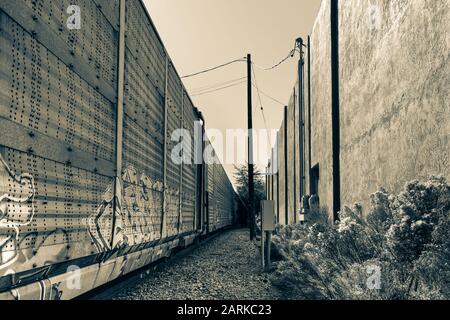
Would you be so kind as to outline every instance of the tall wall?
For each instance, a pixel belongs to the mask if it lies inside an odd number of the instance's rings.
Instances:
[[[382,187],[392,192],[398,192],[406,182],[415,179],[425,179],[431,175],[442,175],[450,179],[449,161],[450,149],[450,57],[450,6],[448,0],[419,0],[401,1],[379,0],[340,0],[339,5],[340,122],[341,201],[344,206],[360,201],[367,209],[370,194]],[[305,91],[305,156],[308,161],[308,151],[311,150],[311,162],[306,161],[306,194],[310,191],[308,168],[318,165],[320,169],[318,191],[321,206],[331,213],[333,195],[332,182],[331,82],[330,1],[323,1],[311,34],[311,119],[308,119],[308,84],[306,76]],[[305,74],[308,74],[308,55],[305,60]],[[311,129],[311,147],[308,142],[308,129]],[[289,140],[288,150],[297,142]],[[284,198],[280,198],[280,207],[282,207]],[[294,121],[297,131],[300,124]],[[283,149],[279,149],[281,160]],[[283,190],[282,179],[279,188]],[[297,192],[294,197],[302,196]]]
[[[286,217],[286,183],[289,183],[289,177],[286,181],[286,175],[285,171],[286,165],[285,166],[286,156],[284,151],[285,145],[285,122],[283,121],[282,125],[279,132],[279,142],[278,146],[279,150],[279,155],[278,162],[279,160],[278,181],[279,186],[278,191],[279,200],[278,209],[278,214],[279,220],[278,220],[280,224],[287,224]]]
[[[449,0],[372,1],[374,10],[379,10],[380,19],[372,24],[367,13],[368,1],[341,1],[340,12],[340,36],[341,144],[342,203],[349,204],[358,201],[368,202],[368,195],[381,186],[393,191],[399,191],[407,180],[426,178],[433,174],[442,174],[450,178],[449,160],[450,148],[450,6]]]
[[[319,165],[320,169],[320,175],[318,191],[320,196],[320,202],[323,207],[329,211],[332,210],[332,148],[331,122],[331,48],[330,25],[330,5],[329,1],[323,1],[311,35],[311,106],[311,166]],[[309,190],[309,173],[307,173],[308,186],[307,190]]]

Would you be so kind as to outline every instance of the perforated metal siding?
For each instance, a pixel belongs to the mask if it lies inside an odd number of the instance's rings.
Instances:
[[[164,140],[165,66],[166,57],[162,45],[154,32],[139,1],[130,0],[126,2],[126,28],[125,89],[124,122],[123,171],[123,177],[124,191],[122,197],[122,211],[129,220],[124,233],[128,245],[134,245],[156,240],[162,236],[161,232],[163,209]],[[171,194],[167,193],[169,200]]]
[[[194,112],[194,107],[189,99],[187,99],[184,109],[184,128],[189,131],[192,138],[190,142],[189,142],[191,154],[191,164],[183,164],[183,178],[182,201],[182,232],[186,232],[194,230],[194,222],[196,210],[196,200],[197,196],[196,179],[196,166],[194,163],[194,122],[198,120]]]
[[[0,2],[0,296],[11,288],[26,285],[31,287],[19,287],[22,297],[40,295],[53,298],[76,296],[75,291],[61,291],[59,287],[65,276],[66,267],[73,263],[83,267],[83,291],[106,282],[167,254],[178,242],[167,239],[153,251],[146,249],[156,245],[161,236],[172,237],[178,233],[193,234],[201,198],[196,163],[177,165],[171,161],[171,152],[176,143],[170,139],[173,130],[182,127],[188,129],[193,139],[195,122],[198,115],[140,0],[126,0],[126,22],[124,87],[123,142],[115,137],[122,123],[117,123],[120,97],[118,88],[119,14],[119,0],[80,0],[75,3],[81,7],[82,25],[81,30],[69,30],[66,26],[70,1],[42,0],[18,0]],[[223,176],[219,181],[212,180],[210,197],[214,197],[214,184],[220,195],[220,220],[214,219],[214,228],[225,226],[228,220],[225,215],[229,205]],[[116,158],[121,149],[123,166],[116,171]],[[36,290],[41,279],[49,288]],[[194,152],[194,139],[189,142],[190,151]],[[109,264],[97,264],[106,258]],[[111,272],[105,277],[105,267]],[[165,148],[167,161],[164,168]],[[215,207],[212,212],[217,216]]]
[[[112,207],[101,207],[102,202],[108,202],[112,197],[112,187],[114,172],[114,138],[115,126],[114,103],[105,96],[115,85],[115,57],[116,37],[112,28],[104,17],[90,1],[79,1],[87,14],[83,20],[92,27],[84,29],[84,33],[76,34],[60,27],[65,20],[66,1],[61,1],[61,8],[53,1],[46,4],[42,1],[11,1],[1,5],[0,18],[0,178],[1,215],[0,234],[1,244],[0,276],[6,270],[20,272],[95,254],[98,250],[92,232],[91,217],[103,209],[104,217],[111,217]],[[102,238],[111,239],[111,219],[102,218],[97,221],[97,228],[102,231]],[[88,46],[88,41],[96,41],[101,51]],[[7,14],[16,13],[15,17],[22,25]],[[67,55],[56,55],[67,48]],[[103,30],[94,33],[94,25]],[[23,19],[27,14],[34,19]],[[78,63],[72,63],[70,59],[77,59]],[[84,60],[90,61],[80,68]],[[114,50],[106,54],[102,50]],[[99,82],[103,83],[101,91]],[[40,41],[45,38],[46,44]]]

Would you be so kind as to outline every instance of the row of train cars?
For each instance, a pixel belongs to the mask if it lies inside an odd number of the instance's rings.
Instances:
[[[170,138],[176,128],[185,129],[193,138],[196,125],[203,134],[205,122],[188,95],[141,0],[0,0],[0,299],[71,299],[169,255],[176,249],[190,245],[197,239],[231,226],[236,220],[237,196],[228,177],[212,151],[209,156],[215,161],[186,161],[178,163],[171,158],[179,143]],[[190,151],[213,150],[206,136],[203,143],[184,140],[183,157]]]

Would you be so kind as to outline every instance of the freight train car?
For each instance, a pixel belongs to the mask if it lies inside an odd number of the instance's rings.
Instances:
[[[196,237],[230,226],[233,220],[235,193],[221,165],[197,164],[193,161],[176,164],[171,156],[177,142],[171,140],[173,131],[178,128],[187,129],[194,138],[194,127],[202,117],[189,97],[141,0],[0,0],[0,299],[70,299],[169,255],[174,248],[192,243]],[[194,141],[189,141],[187,149],[195,149]]]

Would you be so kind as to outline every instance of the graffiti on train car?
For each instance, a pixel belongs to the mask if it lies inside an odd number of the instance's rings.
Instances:
[[[29,229],[35,216],[36,206],[35,202],[36,190],[34,177],[28,173],[17,175],[0,155],[0,270],[2,276],[18,272],[14,266],[20,266],[20,270],[28,270],[66,260],[72,256],[68,232],[62,228],[58,228],[38,231]],[[99,253],[113,250],[158,239],[161,235],[162,196],[163,188],[162,182],[150,178],[145,173],[139,174],[133,166],[128,166],[123,175],[115,197],[113,184],[103,193],[102,200],[95,211],[91,213],[85,221],[91,240]],[[178,190],[167,190],[166,210],[176,212],[179,196]],[[58,243],[54,243],[55,238],[61,239]],[[20,230],[26,227],[26,231]]]
[[[67,245],[69,237],[66,231],[60,228],[56,228],[52,230],[40,231],[30,231],[29,227],[32,223],[35,216],[35,202],[36,190],[34,177],[28,173],[24,173],[17,175],[0,155],[0,267],[1,275],[11,274],[15,273],[14,265],[20,265],[21,270],[26,270],[35,268],[41,259],[38,257],[45,257],[44,265],[48,265],[66,259],[70,254],[71,247]],[[61,244],[54,245],[53,241],[56,237],[64,239]],[[24,231],[25,227],[29,231]]]
[[[123,247],[146,242],[153,240],[158,236],[159,230],[154,227],[160,224],[161,215],[163,183],[150,178],[145,173],[139,174],[135,168],[130,165],[125,169],[122,177],[122,181],[116,181],[119,185],[117,189],[118,194],[114,198],[113,186],[109,187],[104,194],[102,202],[95,213],[92,214],[87,220],[88,227],[92,240],[97,248],[98,252],[104,252]],[[116,207],[114,211],[114,204]],[[110,232],[114,230],[113,234]]]
[[[101,203],[95,212],[91,214],[87,220],[87,226],[92,240],[98,252],[104,252],[121,246],[123,242],[122,231],[121,215],[119,214],[115,220],[114,237],[111,236],[112,225],[114,212],[114,208],[115,202],[117,207],[116,212],[121,210],[119,201],[115,201],[113,186],[109,186],[104,193],[102,198],[103,198]],[[120,200],[120,197],[116,198]]]
[[[20,227],[29,225],[33,219],[35,211],[34,204],[35,190],[34,177],[26,172],[20,175],[16,175],[0,155],[0,223],[0,269],[4,269],[12,264],[18,259]]]
[[[130,165],[126,169],[122,178],[123,182],[122,207],[123,219],[125,223],[124,236],[127,245],[131,245],[143,243],[153,240],[157,237],[159,237],[161,216],[162,212],[162,199],[163,185],[161,181],[154,180],[144,173],[139,174],[134,167]]]

